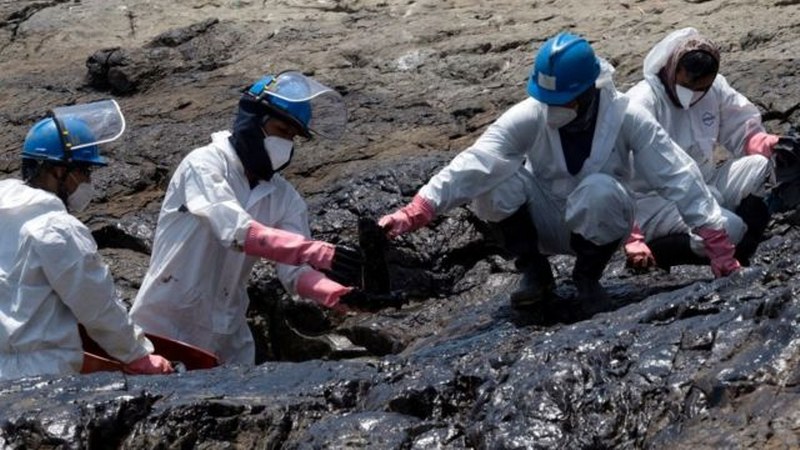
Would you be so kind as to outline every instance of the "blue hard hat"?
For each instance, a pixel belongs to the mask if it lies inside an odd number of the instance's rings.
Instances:
[[[568,33],[562,32],[546,41],[538,51],[527,87],[528,94],[539,101],[549,105],[563,105],[570,102],[594,84],[600,73],[600,63],[591,46],[584,38]]]
[[[22,158],[53,161],[68,163],[74,162],[105,166],[107,162],[100,154],[98,145],[90,145],[73,150],[65,152],[65,143],[76,145],[95,141],[95,137],[89,127],[82,120],[72,117],[68,117],[62,122],[63,135],[61,135],[55,121],[51,116],[39,121],[31,127],[25,139],[22,154]]]
[[[266,102],[281,119],[288,119],[300,128],[303,136],[310,137],[310,131],[309,127],[312,116],[312,107],[308,99],[309,93],[306,86],[298,82],[281,82],[274,76],[268,75],[255,82],[248,90],[248,94]]]

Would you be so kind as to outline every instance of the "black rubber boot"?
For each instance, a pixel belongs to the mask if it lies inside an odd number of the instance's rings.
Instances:
[[[738,261],[744,266],[750,266],[750,259],[755,252],[762,239],[770,219],[769,209],[764,199],[751,195],[742,200],[735,212],[747,225],[747,231],[742,239],[736,247],[735,256]]]
[[[652,252],[658,266],[668,272],[673,266],[680,265],[709,265],[711,261],[706,257],[700,256],[693,252],[690,245],[690,234],[673,234],[654,239],[647,243]]]
[[[576,255],[576,259],[572,275],[573,280],[578,292],[577,300],[579,304],[589,305],[594,302],[599,306],[609,303],[608,296],[599,281],[614,252],[619,248],[620,240],[603,245],[597,245],[587,240],[577,233],[571,233],[570,244]]]
[[[542,255],[538,248],[538,233],[526,207],[524,206],[511,216],[495,224],[501,233],[502,246],[515,257],[515,267],[521,272],[522,276],[515,290],[510,295],[511,303],[514,308],[527,308],[539,303],[552,295],[555,285],[551,267],[546,256]]]

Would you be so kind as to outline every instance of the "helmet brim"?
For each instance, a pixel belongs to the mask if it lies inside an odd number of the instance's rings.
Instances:
[[[532,97],[542,103],[549,105],[564,105],[574,100],[583,92],[595,83],[592,83],[575,90],[558,92],[553,91],[541,88],[534,80],[531,76],[528,82],[527,93]]]
[[[22,159],[27,159],[45,162],[49,162],[60,165],[89,165],[103,167],[107,166],[108,162],[106,158],[99,156],[90,160],[86,159],[74,160],[68,162],[58,157],[42,155],[38,155],[22,152]]]

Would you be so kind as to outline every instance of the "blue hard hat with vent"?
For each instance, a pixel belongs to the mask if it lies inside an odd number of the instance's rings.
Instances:
[[[569,103],[582,93],[595,84],[600,72],[600,63],[591,46],[584,38],[568,33],[562,32],[546,41],[538,51],[528,83],[527,91],[530,96],[545,104],[552,105],[563,105]]]

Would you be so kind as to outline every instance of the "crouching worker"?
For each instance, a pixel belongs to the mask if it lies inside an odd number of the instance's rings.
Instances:
[[[572,277],[578,293],[577,302],[606,302],[607,298],[599,280],[613,254],[629,234],[634,218],[634,201],[628,190],[631,160],[640,175],[661,195],[675,202],[685,221],[703,237],[717,275],[727,275],[739,268],[717,203],[706,186],[694,162],[674,144],[650,114],[632,104],[613,87],[611,65],[597,58],[587,40],[571,34],[561,33],[546,41],[538,51],[527,89],[530,97],[515,105],[490,126],[472,146],[464,151],[422,187],[410,204],[378,221],[392,237],[425,226],[438,214],[471,200],[479,218],[497,223],[522,275],[519,286],[510,296],[514,307],[531,306],[550,296],[554,288],[554,277],[546,255],[571,254],[576,256]]]
[[[133,324],[115,292],[114,282],[107,266],[102,262],[90,230],[70,213],[83,210],[92,199],[91,170],[107,163],[100,154],[98,144],[116,139],[124,130],[124,120],[114,100],[54,109],[51,116],[36,123],[30,130],[24,142],[22,156],[22,180],[8,179],[0,181],[0,318],[0,380],[47,374],[70,374],[79,372],[83,362],[83,353],[78,324],[82,324],[93,339],[112,356],[123,363],[125,372],[136,374],[159,374],[172,372],[171,364],[161,356],[151,354],[154,348],[140,328]]]
[[[770,220],[766,200],[766,184],[773,170],[772,156],[782,137],[765,133],[758,108],[731,86],[719,72],[721,51],[714,43],[693,28],[684,28],[671,33],[652,48],[644,62],[644,79],[627,92],[630,101],[649,111],[664,128],[670,136],[698,165],[706,183],[719,202],[724,215],[742,219],[731,221],[745,224],[739,230],[727,230],[736,246],[736,259],[748,266]],[[637,224],[625,247],[629,265],[640,270],[657,265],[665,269],[681,264],[710,264],[701,239],[684,223],[673,202],[637,185]],[[715,157],[717,147],[724,149],[728,155],[727,161],[718,161]]]
[[[255,364],[255,344],[245,318],[248,305],[247,282],[254,263],[261,258],[277,263],[277,276],[286,290],[330,308],[344,304],[362,272],[361,254],[353,249],[311,239],[306,203],[297,191],[279,172],[288,166],[296,150],[294,138],[318,136],[335,139],[343,133],[347,117],[344,102],[338,93],[299,72],[291,71],[260,79],[246,90],[240,99],[232,132],[223,131],[212,134],[210,144],[190,152],[178,166],[170,181],[158,220],[150,265],[132,309],[133,319],[148,332],[176,339],[214,352],[223,363]],[[328,273],[342,283],[330,279]]]

